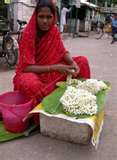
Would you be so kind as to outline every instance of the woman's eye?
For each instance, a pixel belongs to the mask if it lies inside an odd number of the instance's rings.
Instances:
[[[38,18],[43,19],[45,17],[43,16],[38,16]]]
[[[51,19],[53,17],[51,16],[43,16],[41,15],[37,17],[40,19]]]
[[[51,19],[53,17],[51,16],[47,16],[47,19]]]

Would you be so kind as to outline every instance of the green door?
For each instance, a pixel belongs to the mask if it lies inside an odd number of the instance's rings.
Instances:
[[[4,0],[0,0],[0,32],[5,32],[9,31],[9,27],[8,18],[8,4],[3,3],[6,2]]]
[[[7,18],[8,14],[8,8],[7,10],[8,6],[4,3],[4,0],[0,0],[0,16],[2,16],[6,18]]]

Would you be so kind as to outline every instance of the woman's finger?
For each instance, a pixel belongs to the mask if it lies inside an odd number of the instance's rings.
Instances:
[[[77,68],[73,65],[69,65],[69,69],[75,69]]]
[[[68,68],[67,73],[72,75],[73,77],[75,75],[75,71],[74,71],[70,69],[69,70]]]

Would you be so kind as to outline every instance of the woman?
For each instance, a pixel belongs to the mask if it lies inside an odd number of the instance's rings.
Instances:
[[[56,20],[56,10],[53,4],[50,0],[40,0],[37,5],[36,9],[32,17],[23,34],[20,44],[20,51],[19,62],[16,70],[16,74],[14,78],[14,89],[17,90],[24,92],[25,94],[29,96],[34,100],[34,104],[36,105],[38,103],[46,96],[56,88],[56,83],[59,81],[65,80],[68,74],[72,74],[75,78],[76,77],[90,78],[90,72],[88,62],[86,58],[84,57],[77,57],[73,60],[70,56],[68,52],[64,47],[60,37],[60,34],[55,24]],[[73,68],[74,70],[76,72],[73,72]]]

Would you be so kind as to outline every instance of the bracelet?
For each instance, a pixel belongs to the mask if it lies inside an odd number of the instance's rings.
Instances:
[[[47,70],[49,73],[50,71],[50,67],[48,65]]]

